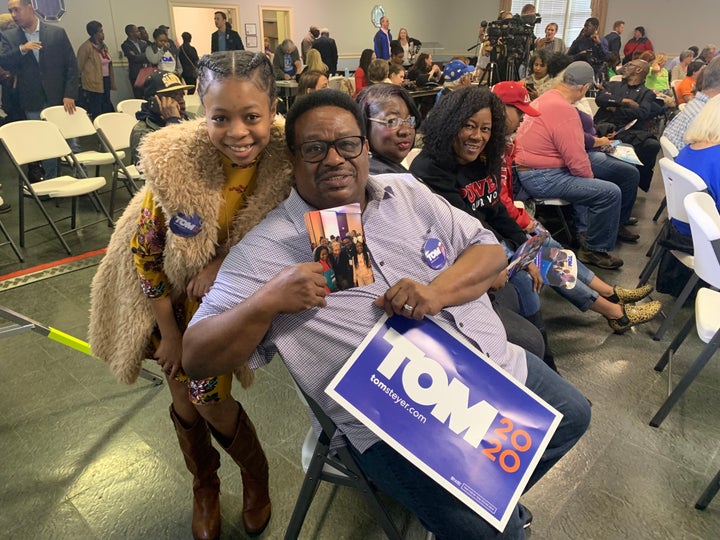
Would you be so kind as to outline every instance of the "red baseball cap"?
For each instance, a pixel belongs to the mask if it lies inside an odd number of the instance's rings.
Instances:
[[[496,83],[492,88],[492,92],[507,105],[515,106],[524,113],[530,116],[536,117],[540,115],[539,111],[530,105],[530,99],[526,88],[518,82],[510,81],[505,81]]]

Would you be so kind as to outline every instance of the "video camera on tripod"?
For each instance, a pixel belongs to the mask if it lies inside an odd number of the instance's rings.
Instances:
[[[534,37],[534,25],[541,23],[541,15],[537,14],[515,15],[511,18],[502,19],[490,22],[487,28],[488,39],[492,45],[496,45],[500,41],[504,46],[507,55],[524,53],[528,42]]]
[[[534,44],[534,26],[542,21],[541,15],[537,14],[516,15],[511,18],[500,19],[489,23],[487,29],[487,37],[492,48],[490,50],[491,62],[498,62],[506,67],[506,74],[500,74],[501,80],[518,80],[518,66],[527,63],[531,50]]]

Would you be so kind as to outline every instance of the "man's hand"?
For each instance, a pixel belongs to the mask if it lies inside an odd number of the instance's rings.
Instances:
[[[490,287],[490,290],[498,290],[502,288],[507,285],[508,281],[508,273],[507,269],[503,269],[498,275]]]
[[[639,104],[635,101],[631,99],[627,98],[623,98],[621,101],[621,105],[624,106],[632,108],[639,108]]]
[[[533,233],[537,227],[538,223],[535,219],[531,219],[530,223],[525,227],[524,232],[529,233]]]
[[[276,274],[262,289],[267,292],[266,301],[274,305],[276,313],[297,313],[315,307],[324,307],[327,303],[325,299],[327,293],[325,289],[326,283],[323,273],[323,266],[319,263],[313,262],[299,264],[285,268]]]
[[[25,54],[31,51],[36,50],[41,50],[42,46],[41,42],[37,41],[30,41],[20,45],[20,49],[21,53]]]
[[[609,146],[612,142],[610,138],[608,137],[596,137],[595,140],[594,147],[602,147]]]
[[[542,287],[543,283],[540,273],[539,269],[535,263],[531,261],[525,269],[531,277],[533,282],[533,288],[534,292],[539,293]]]
[[[74,99],[65,97],[64,99],[63,97],[63,102],[64,110],[69,114],[74,114],[76,110],[75,101]]]
[[[385,294],[374,301],[375,305],[384,309],[387,315],[399,314],[409,318],[420,320],[426,315],[436,315],[445,306],[432,286],[422,284],[408,278],[404,278],[388,289]]]
[[[155,99],[159,109],[161,118],[166,121],[171,118],[182,118],[179,103],[174,99],[172,97],[155,95]]]

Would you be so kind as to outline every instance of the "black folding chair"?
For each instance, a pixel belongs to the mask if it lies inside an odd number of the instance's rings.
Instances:
[[[402,538],[377,496],[378,492],[359,467],[346,446],[331,450],[330,443],[337,431],[337,427],[316,402],[298,387],[299,391],[322,428],[321,435],[317,437],[311,459],[307,467],[306,474],[284,538],[288,540],[297,539],[310,506],[321,481],[352,487],[360,491],[367,502],[373,514],[390,540],[398,540]],[[305,445],[312,445],[314,438],[309,433]]]

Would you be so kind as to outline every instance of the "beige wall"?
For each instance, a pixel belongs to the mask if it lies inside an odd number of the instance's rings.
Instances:
[[[479,2],[475,0],[449,0],[441,3],[436,0],[399,0],[338,2],[334,0],[281,0],[277,2],[263,1],[263,5],[289,6],[293,8],[292,29],[293,39],[299,42],[311,24],[328,27],[338,44],[340,55],[357,57],[364,48],[371,47],[375,30],[370,21],[370,10],[376,4],[382,4],[391,20],[391,29],[396,32],[401,27],[407,27],[411,34],[424,41],[438,41],[444,45],[444,52],[437,51],[435,57],[450,56],[462,52],[475,43],[479,21],[483,19],[490,20],[497,15],[499,2]],[[632,26],[643,25],[658,50],[678,51],[692,44],[703,45],[707,42],[720,42],[720,32],[717,22],[720,15],[720,4],[713,0],[688,0],[682,4],[686,15],[681,24],[678,20],[677,3],[669,0],[656,0],[652,2],[627,2],[619,0],[609,0],[608,26],[618,18],[627,22],[623,43],[632,36]],[[76,48],[86,39],[85,24],[93,18],[105,24],[106,40],[117,59],[121,43],[125,38],[123,28],[128,23],[143,25],[150,29],[162,24],[171,24],[168,0],[66,0],[67,12],[61,23],[67,30]],[[260,25],[257,2],[240,0],[235,3],[240,11],[240,24],[235,27],[244,36],[242,24],[248,22]],[[213,6],[228,4],[209,0],[195,0],[195,3]],[[173,35],[179,36],[184,28],[172,28]],[[193,40],[199,43],[207,37],[193,35]]]
[[[293,38],[298,44],[311,24],[328,27],[337,42],[340,55],[339,69],[355,69],[361,49],[372,47],[372,38],[376,30],[370,22],[370,11],[375,4],[382,4],[391,21],[391,28],[395,34],[400,27],[406,27],[412,36],[426,42],[442,42],[444,49],[434,51],[435,60],[443,60],[457,54],[468,54],[465,50],[475,44],[479,22],[484,19],[491,20],[498,14],[499,1],[480,2],[473,0],[450,0],[443,2],[435,0],[383,0],[340,2],[333,0],[265,0],[261,4],[294,8],[291,21]],[[701,47],[708,42],[720,43],[720,30],[717,24],[720,7],[716,0],[688,0],[682,3],[684,11],[681,23],[678,18],[678,4],[669,0],[655,0],[651,2],[629,2],[618,0],[609,0],[608,27],[618,18],[627,22],[623,43],[631,38],[633,26],[644,25],[657,50],[675,54],[693,43]],[[66,0],[67,12],[61,23],[76,48],[86,39],[85,24],[95,18],[104,24],[107,42],[115,60],[119,60],[120,43],[125,39],[124,26],[130,23],[146,26],[150,31],[161,24],[172,25],[168,0]],[[255,23],[260,33],[258,2],[239,0],[233,3],[238,6],[240,21],[234,26],[245,40],[243,23]],[[209,0],[195,0],[194,3],[217,7],[228,3]],[[197,35],[195,31],[192,42],[199,44],[210,40],[208,36]],[[171,28],[173,35],[178,38],[184,28]],[[120,88],[121,94],[129,90]]]

